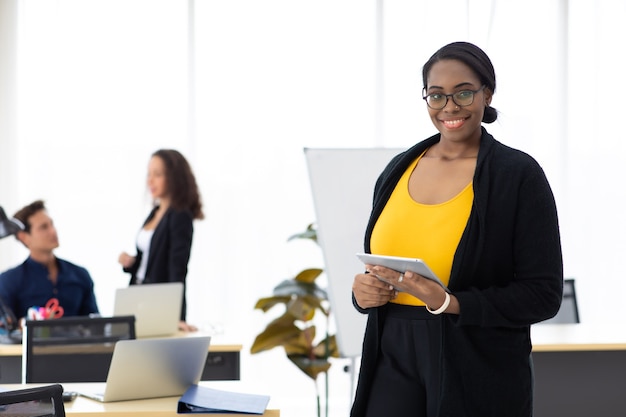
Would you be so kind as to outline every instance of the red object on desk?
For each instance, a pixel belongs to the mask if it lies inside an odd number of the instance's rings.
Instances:
[[[64,312],[63,307],[59,305],[59,301],[55,298],[50,298],[47,302],[45,306],[45,319],[55,318],[59,318],[63,316]]]

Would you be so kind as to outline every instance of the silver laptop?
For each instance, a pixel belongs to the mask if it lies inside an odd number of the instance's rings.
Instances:
[[[183,284],[179,282],[133,285],[128,287],[117,289],[115,295],[114,316],[135,315],[135,332],[137,338],[174,335],[178,330],[183,298]]]
[[[174,396],[180,396],[192,385],[197,384],[203,371],[208,353],[210,342],[210,336],[190,336],[177,338],[161,338],[136,340],[121,340],[116,343],[103,393],[78,391],[80,395],[102,402],[108,402]]]

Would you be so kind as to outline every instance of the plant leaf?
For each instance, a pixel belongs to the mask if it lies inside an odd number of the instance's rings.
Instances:
[[[299,320],[304,321],[309,321],[313,319],[315,315],[315,305],[310,304],[305,298],[294,298],[289,302],[287,306],[287,310],[291,315]]]
[[[313,350],[315,356],[319,358],[325,358],[332,357],[339,358],[339,352],[337,344],[335,335],[331,335],[326,338],[318,343],[318,344]]]
[[[286,241],[290,241],[294,239],[309,239],[317,243],[317,233],[314,222],[312,223],[307,226],[307,229],[303,232],[298,233],[291,236]]]
[[[323,270],[318,268],[311,268],[301,271],[295,278],[296,281],[306,283],[313,284],[316,278],[323,273]]]
[[[313,297],[307,296],[301,298],[309,305],[313,308],[315,308],[321,310],[323,314],[327,316],[331,313],[329,309],[325,307],[324,302],[328,300],[324,299],[321,299],[317,297]]]
[[[284,280],[274,288],[273,293],[274,296],[311,296],[326,300],[328,299],[326,291],[313,282],[306,282],[305,280],[311,277],[305,272],[310,271],[322,271],[318,269],[319,270],[306,270],[301,272],[296,278]]]
[[[294,324],[294,320],[292,316],[284,313],[283,315],[269,323],[263,332],[257,335],[250,350],[252,354],[257,353],[290,343],[292,339],[294,340],[298,340],[302,331]]]
[[[305,356],[295,355],[291,355],[287,357],[302,371],[307,375],[316,381],[318,374],[327,372],[331,365],[326,359],[313,358],[313,359]]]
[[[315,326],[311,326],[301,331],[298,336],[290,339],[287,343],[283,343],[283,347],[287,355],[298,355],[311,356],[313,351],[313,341],[315,338],[316,331]]]
[[[258,300],[254,308],[256,309],[260,309],[264,312],[266,312],[274,306],[281,303],[286,304],[291,300],[291,296],[284,295],[282,296],[275,296],[262,298]]]

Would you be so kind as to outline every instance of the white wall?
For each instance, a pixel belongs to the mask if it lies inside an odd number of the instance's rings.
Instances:
[[[435,49],[452,40],[469,40],[483,47],[492,58],[499,81],[493,105],[501,111],[499,121],[487,127],[500,141],[531,153],[543,165],[554,188],[560,213],[566,275],[576,278],[582,320],[623,322],[620,295],[626,288],[618,262],[626,248],[623,206],[625,166],[621,161],[626,142],[616,92],[620,90],[619,40],[625,38],[623,1],[580,2],[533,0],[522,5],[506,1],[321,0],[317,1],[269,0],[190,1],[170,0],[20,0],[17,58],[2,43],[3,71],[14,62],[18,66],[16,95],[7,96],[3,88],[1,118],[11,117],[17,132],[0,137],[0,204],[10,214],[33,199],[44,198],[57,224],[61,241],[58,255],[88,267],[94,279],[102,313],[111,313],[113,290],[128,283],[116,262],[120,250],[132,250],[135,234],[150,206],[143,182],[150,153],[161,147],[177,148],[189,158],[198,178],[208,219],[197,223],[189,275],[189,322],[221,328],[223,340],[243,343],[245,352],[270,317],[252,309],[257,298],[268,295],[276,284],[305,267],[322,265],[320,250],[309,242],[286,242],[286,238],[315,220],[303,147],[406,147],[434,132],[421,99],[421,66]],[[297,399],[307,411],[314,405],[311,383],[276,351],[243,358],[243,378],[271,374],[284,363],[284,378],[267,381],[267,389]],[[21,262],[27,253],[12,239],[0,240],[0,271]],[[343,387],[333,393],[340,407],[347,408],[346,378],[337,365],[333,382]],[[194,56],[188,56],[188,4],[195,5]],[[382,33],[377,25],[377,6],[382,9]],[[382,38],[382,54],[377,57],[376,40]],[[11,73],[1,72],[5,85]]]

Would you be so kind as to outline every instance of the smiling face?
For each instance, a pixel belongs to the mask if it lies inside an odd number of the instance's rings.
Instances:
[[[154,156],[150,159],[148,167],[147,185],[154,200],[166,198],[168,194],[165,164],[161,158],[157,156]]]
[[[452,97],[448,97],[448,101],[442,109],[436,110],[428,107],[429,116],[434,125],[441,134],[441,140],[458,143],[463,142],[479,143],[481,133],[481,125],[485,107],[491,103],[492,93],[487,87],[474,94],[473,103],[467,106],[459,106],[453,101]],[[428,74],[425,95],[436,93],[445,94],[453,94],[463,90],[470,90],[475,91],[481,89],[482,85],[479,78],[472,69],[460,61],[447,59],[434,63]]]

